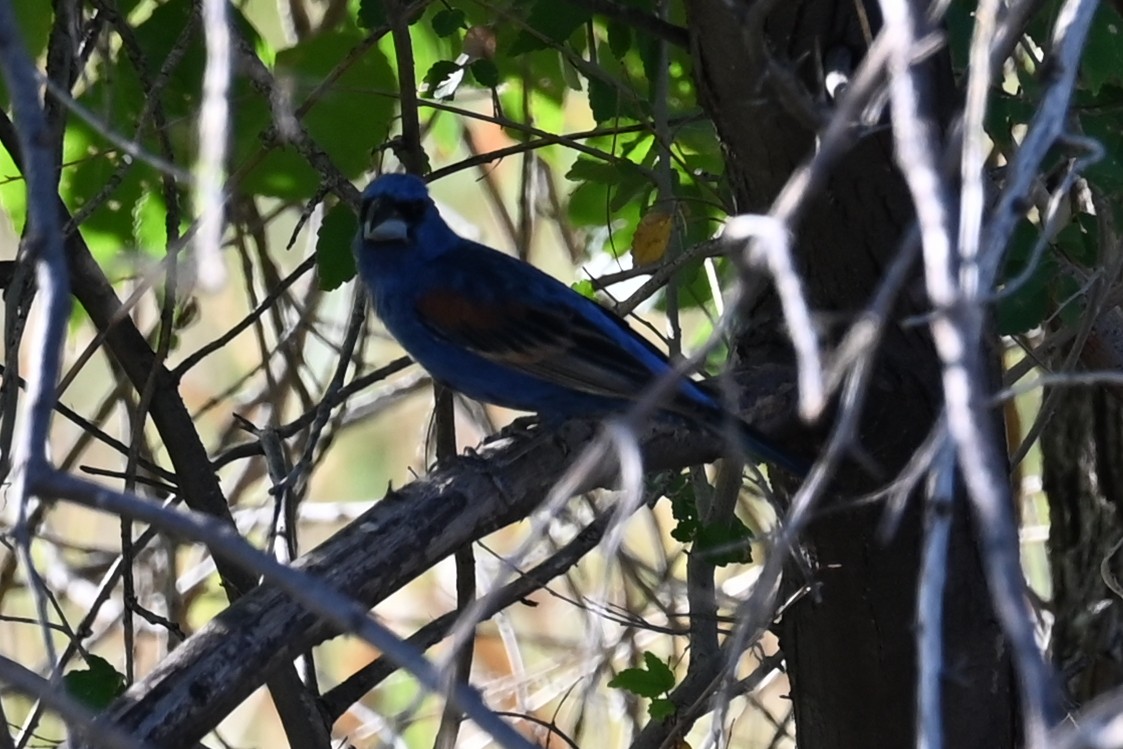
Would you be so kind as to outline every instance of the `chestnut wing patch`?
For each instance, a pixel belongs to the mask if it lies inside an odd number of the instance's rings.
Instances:
[[[468,350],[492,362],[540,379],[586,393],[632,400],[653,380],[654,374],[648,364],[631,354],[612,335],[617,329],[602,330],[574,310],[516,303],[498,304],[480,302],[446,290],[435,290],[422,295],[417,304],[418,318],[439,338]],[[619,324],[606,315],[605,325]]]

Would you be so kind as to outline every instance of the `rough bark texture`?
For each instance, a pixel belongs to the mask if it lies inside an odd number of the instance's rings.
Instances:
[[[817,564],[815,592],[785,614],[780,633],[791,680],[800,747],[915,747],[916,680],[915,603],[922,527],[919,501],[913,500],[890,544],[876,538],[882,509],[833,509],[813,524],[805,541]],[[863,138],[833,170],[824,192],[804,211],[795,248],[813,306],[826,319],[844,322],[867,304],[913,217],[907,190],[893,164],[891,134],[887,128]],[[764,212],[795,167],[814,152],[814,135],[787,113],[746,47],[745,22],[720,0],[692,0],[687,3],[700,92],[726,148],[730,176],[742,212]],[[946,641],[945,706],[948,747],[1012,747],[1016,710],[1010,688],[1009,664],[990,605],[964,504],[960,500],[950,549],[945,628]],[[884,341],[860,435],[862,448],[890,473],[900,468],[926,435],[940,406],[939,366],[924,328],[890,329]],[[866,46],[854,2],[808,1],[776,4],[763,30],[769,52],[795,69],[812,92],[819,91],[818,61],[829,51],[843,46],[856,61]],[[774,360],[785,343],[759,324],[738,342],[737,354],[746,362]],[[945,123],[956,105],[946,59],[933,60],[933,109]],[[854,472],[835,487],[841,497],[869,489],[869,479]],[[902,315],[925,309],[916,285],[905,290],[899,307]],[[768,312],[775,302],[764,293],[753,313]],[[864,7],[876,34],[876,3]]]
[[[1044,489],[1050,500],[1049,554],[1053,583],[1052,610],[1055,617],[1052,636],[1053,660],[1064,677],[1070,698],[1078,705],[1123,684],[1123,604],[1118,593],[1109,588],[1109,581],[1118,592],[1123,576],[1123,554],[1119,547],[1123,506],[1123,469],[1118,458],[1123,452],[1123,406],[1115,395],[1101,388],[1063,388],[1047,392],[1046,403],[1054,403],[1050,422],[1042,437]]]
[[[568,463],[592,439],[596,425],[572,421],[558,432],[548,432],[511,444],[499,444],[481,449],[477,458],[459,458],[389,495],[294,564],[328,586],[372,607],[452,552],[508,524],[528,516],[547,496]],[[277,588],[265,584],[248,592],[185,642],[112,704],[100,719],[126,729],[138,740],[167,749],[190,748],[269,676],[291,666],[293,658],[338,632]],[[721,440],[711,435],[663,430],[645,443],[645,466],[655,470],[711,461],[721,454]],[[588,488],[615,479],[615,467],[604,465],[588,477]]]

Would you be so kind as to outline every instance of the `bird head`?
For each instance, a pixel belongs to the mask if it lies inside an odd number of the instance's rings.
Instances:
[[[435,209],[424,182],[415,176],[404,174],[387,174],[377,178],[363,191],[360,217],[361,223],[360,234],[363,241],[375,244],[396,243],[405,243],[417,240],[416,230],[430,211]]]

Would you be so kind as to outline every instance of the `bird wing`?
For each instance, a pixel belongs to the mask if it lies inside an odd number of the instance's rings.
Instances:
[[[632,400],[667,366],[666,359],[618,318],[589,301],[590,309],[580,309],[569,299],[558,299],[559,304],[549,305],[522,300],[480,299],[448,287],[436,287],[423,292],[417,300],[418,318],[439,338],[470,351],[491,362],[584,393]],[[621,339],[625,335],[639,342],[646,356],[633,352]]]

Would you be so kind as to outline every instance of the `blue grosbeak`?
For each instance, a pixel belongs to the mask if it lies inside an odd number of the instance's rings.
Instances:
[[[403,348],[437,380],[474,399],[518,410],[536,412],[546,419],[585,417],[623,410],[672,367],[663,353],[632,330],[624,320],[531,265],[457,235],[441,217],[422,180],[410,175],[394,174],[378,177],[363,191],[359,231],[354,246],[359,273],[371,295],[375,311]],[[774,447],[764,437],[740,420],[727,415],[715,398],[691,379],[682,379],[660,409],[718,431],[732,418],[749,454],[802,475],[805,464]]]

